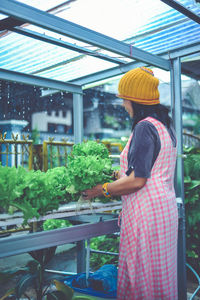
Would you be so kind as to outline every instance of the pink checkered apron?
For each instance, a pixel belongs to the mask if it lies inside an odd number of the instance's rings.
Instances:
[[[137,299],[146,300],[175,300],[178,298],[177,293],[177,245],[178,223],[178,215],[173,182],[174,182],[174,172],[176,160],[176,148],[174,148],[170,137],[164,125],[153,118],[149,117],[144,120],[152,123],[158,131],[161,143],[161,149],[152,169],[151,174],[151,178],[148,178],[144,187],[137,192],[122,197],[122,207],[120,237],[120,249],[118,279],[118,285],[117,300],[133,300]],[[128,168],[127,158],[129,146],[132,136],[131,135],[127,144],[122,153],[120,158],[121,172],[122,176],[126,176],[125,172]]]

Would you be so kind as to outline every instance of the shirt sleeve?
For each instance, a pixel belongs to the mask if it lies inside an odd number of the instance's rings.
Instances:
[[[136,125],[134,130],[132,139],[130,145],[128,155],[128,169],[125,175],[129,175],[134,169],[135,177],[150,178],[153,165],[159,153],[161,147],[160,138],[156,128],[153,124],[147,121],[142,121]]]

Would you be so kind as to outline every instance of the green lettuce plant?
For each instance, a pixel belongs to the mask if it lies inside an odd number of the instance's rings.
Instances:
[[[68,181],[66,191],[74,197],[79,198],[81,197],[81,192],[85,190],[93,187],[98,184],[102,184],[105,182],[112,180],[113,167],[112,169],[112,161],[109,157],[109,153],[107,147],[103,144],[92,141],[88,141],[80,144],[74,145],[71,153],[69,159],[67,170],[67,175]]]
[[[46,215],[48,213],[58,209],[60,205],[72,201],[78,201],[83,190],[91,188],[97,184],[112,180],[112,172],[113,174],[112,162],[109,156],[108,150],[105,145],[92,141],[88,141],[73,146],[72,152],[69,156],[68,167],[57,167],[43,172],[39,170],[35,171],[35,170],[28,171],[21,167],[17,168],[13,167],[12,168],[0,165],[0,207],[2,212],[12,212],[14,209],[23,212],[24,224],[30,219]]]

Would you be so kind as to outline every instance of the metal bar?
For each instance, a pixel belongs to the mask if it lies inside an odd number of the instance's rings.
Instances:
[[[45,141],[43,141],[43,154],[42,152],[43,156],[43,170],[45,173],[48,169],[48,151],[47,142]]]
[[[24,22],[13,18],[11,17],[7,17],[7,18],[0,20],[0,31],[8,30],[12,30],[15,26],[20,26],[24,24]]]
[[[73,275],[77,275],[77,273],[73,272],[58,271],[56,270],[45,269],[45,272],[50,273],[52,273],[62,275],[66,275],[70,276]]]
[[[85,272],[86,270],[86,255],[85,244],[85,240],[82,240],[77,242],[77,273]]]
[[[136,62],[132,62],[125,65],[119,67],[119,66],[105,70],[93,73],[94,74],[87,75],[70,81],[70,82],[83,86],[91,83],[96,82],[109,78],[115,77],[127,72],[128,71],[134,68],[135,68],[147,65],[141,62],[140,63]]]
[[[182,204],[179,205],[179,210],[180,216],[179,220],[178,241],[178,300],[186,300],[187,298],[186,263],[186,253],[185,230],[185,220],[184,197],[184,185],[183,178],[184,180],[183,169],[182,151],[183,147],[182,126],[182,106],[181,83],[181,67],[180,58],[175,58],[177,59],[171,61],[172,65],[171,76],[171,84],[172,106],[172,114],[175,126],[177,137],[177,150],[178,154],[177,158],[175,184],[176,192],[176,196],[182,199]]]
[[[58,166],[61,166],[61,157],[60,148],[61,147],[57,146],[57,156],[58,162]]]
[[[112,233],[119,232],[118,219],[114,219],[93,223],[81,225],[78,225],[71,227],[49,231],[43,232],[30,233],[25,235],[20,235],[13,237],[7,237],[0,240],[0,258],[7,257],[19,254],[26,253],[30,251],[51,247],[84,240],[93,237]]]
[[[199,41],[192,44],[186,45],[182,47],[175,48],[167,52],[162,52],[164,53],[158,54],[162,57],[166,59],[174,59],[180,57],[182,57],[194,54],[200,52],[200,45]]]
[[[67,146],[71,147],[75,144],[72,142],[68,142],[62,141],[64,142],[54,141],[46,141],[44,142],[48,145],[52,145],[51,144],[55,146]]]
[[[200,278],[197,272],[193,269],[191,265],[187,264],[186,263],[187,266],[192,272],[195,276],[198,282],[198,286],[192,295],[190,299],[191,300],[193,300],[195,297],[197,293],[200,289]]]
[[[53,148],[52,144],[50,144],[49,149],[50,153],[49,153],[50,167],[51,168],[53,168],[53,160],[54,162],[53,153]],[[47,154],[48,156],[48,151]]]
[[[108,61],[119,64],[124,64],[127,62],[117,58],[111,57],[107,55],[100,53],[96,51],[92,51],[88,49],[78,46],[78,45],[62,41],[46,35],[42,34],[26,29],[18,27],[17,28],[13,28],[12,31],[29,37],[58,46],[69,49],[73,51],[76,51],[83,54],[92,56]]]
[[[91,254],[92,253],[96,253],[108,255],[119,256],[119,253],[111,252],[103,251],[99,250],[95,250],[91,248],[90,249]]]
[[[93,74],[87,75],[70,81],[70,82],[83,86],[91,83],[100,81],[109,78],[121,75],[121,74],[126,72],[134,68],[140,67],[143,66],[147,66],[151,64],[147,64],[135,62],[130,62],[132,63],[127,63],[126,65],[114,67],[104,71],[97,72]],[[198,42],[196,43],[179,48],[176,48],[173,50],[159,54],[162,57],[166,59],[174,59],[178,57],[182,57],[196,53],[200,52],[200,43]]]
[[[82,95],[73,93],[73,113],[74,119],[73,117],[74,131],[74,142],[77,143],[81,143],[83,140],[83,99]]]
[[[187,17],[200,24],[200,19],[199,15],[198,15],[186,7],[181,4],[177,1],[173,0],[160,0],[163,2],[175,9],[181,13],[187,16]]]
[[[28,155],[29,153],[28,158],[28,169],[31,170],[32,170],[33,166],[33,147],[32,142],[28,147]]]
[[[177,264],[178,270],[178,300],[187,300],[187,287],[186,268],[186,250],[185,231],[185,217],[183,217],[184,211],[183,210],[183,206],[182,204],[179,208],[180,214],[182,216],[180,219],[179,217],[178,236],[178,257],[177,261],[178,265]]]
[[[0,12],[24,21],[60,34],[88,43],[107,50],[127,57],[141,61],[146,63],[150,63],[155,66],[159,67],[165,70],[169,70],[169,62],[159,57],[120,41],[110,37],[76,24],[40,10],[16,1],[6,0],[1,0]]]
[[[180,198],[184,199],[184,187],[183,176],[184,178],[183,169],[183,161],[182,157],[183,151],[183,146],[182,125],[182,104],[181,83],[181,63],[179,58],[172,60],[172,73],[173,71],[171,85],[173,92],[174,97],[173,104],[174,105],[173,110],[174,122],[177,138],[178,143],[177,146],[178,157],[177,158],[177,178],[176,189],[177,197],[182,197]]]
[[[26,144],[31,145],[32,143],[32,141],[28,140],[30,141],[19,141],[21,140],[16,141],[7,139],[3,140],[0,140],[0,144],[12,144],[25,145]]]
[[[88,286],[88,281],[90,269],[90,239],[87,239],[87,243],[86,254],[86,282]]]
[[[77,85],[72,83],[68,83],[56,80],[46,78],[38,76],[26,74],[19,72],[18,72],[7,70],[0,68],[0,79],[5,80],[23,83],[52,89],[55,89],[68,92],[77,93],[81,94],[83,92],[82,91],[81,87]]]

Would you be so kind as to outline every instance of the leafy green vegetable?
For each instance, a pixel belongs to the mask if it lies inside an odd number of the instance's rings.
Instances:
[[[67,184],[66,191],[71,194],[74,200],[79,198],[83,190],[89,189],[93,187],[98,184],[102,184],[105,182],[112,180],[111,176],[113,172],[112,161],[109,157],[109,153],[107,147],[103,144],[93,141],[83,142],[84,143],[74,145],[69,159],[67,170]]]
[[[53,210],[57,210],[60,204],[70,201],[65,189],[66,189],[66,167],[60,167],[49,170],[46,173],[39,170],[37,171],[32,170],[28,171],[21,167],[17,168],[13,167],[2,167],[0,164],[0,207],[6,211],[11,211],[9,207],[13,207],[23,212],[24,221],[26,224],[28,220],[34,217],[38,218],[42,215],[44,215],[48,212]]]
[[[28,171],[21,167],[17,168],[3,167],[0,164],[0,210],[4,212],[10,212],[16,209],[22,211],[25,225],[30,219],[46,215],[48,213],[58,209],[60,204],[67,203],[71,201],[78,201],[83,190],[91,188],[97,184],[112,180],[111,176],[113,172],[112,166],[112,162],[109,156],[108,150],[105,145],[92,141],[74,145],[71,153],[69,157],[68,167],[57,167],[43,172],[39,170],[35,171],[34,170]]]
[[[69,161],[68,166],[67,174],[70,181],[70,185],[65,189],[70,193],[76,193],[93,187],[97,184],[99,183],[103,183],[110,180],[112,172],[112,164],[110,159],[102,159],[98,157],[90,155],[85,157],[84,156],[80,156],[74,157]]]
[[[43,228],[45,231],[50,230],[61,228],[69,227],[72,226],[71,222],[67,220],[55,219],[50,219],[46,220],[43,224]]]
[[[12,202],[23,194],[23,187],[21,184],[21,180],[26,174],[27,173],[25,169],[21,167],[17,168],[13,167],[9,168],[10,167],[4,167],[0,164],[0,207],[4,208],[7,211],[10,204]]]
[[[98,157],[100,160],[100,158],[104,159],[105,158],[109,158],[109,152],[106,146],[100,143],[98,143],[94,141],[86,141],[88,142],[78,143],[80,144],[75,144],[73,147],[71,155],[72,156],[76,157],[77,156],[86,156],[90,155]]]

